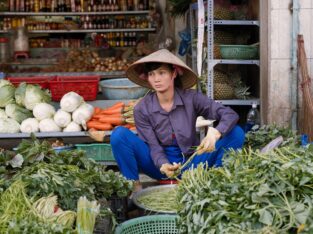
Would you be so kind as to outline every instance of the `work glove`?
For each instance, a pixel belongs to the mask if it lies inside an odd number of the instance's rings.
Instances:
[[[168,178],[172,178],[173,177],[175,172],[180,166],[180,164],[175,163],[171,164],[169,163],[165,163],[164,165],[163,163],[160,169],[160,171],[163,175],[164,173]]]
[[[206,135],[203,139],[200,144],[197,148],[196,151],[198,155],[205,153],[207,153],[211,152],[215,150],[215,146],[216,142],[220,139],[221,135],[221,133],[216,129],[212,127],[209,127]]]
[[[103,142],[105,135],[105,131],[99,131],[95,129],[92,128],[88,130],[88,133],[89,137],[90,137],[96,141],[99,142]]]

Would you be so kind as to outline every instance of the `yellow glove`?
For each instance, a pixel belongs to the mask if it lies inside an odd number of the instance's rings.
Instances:
[[[211,152],[215,150],[215,145],[217,141],[218,141],[221,136],[221,133],[216,129],[212,127],[209,127],[206,135],[202,141],[199,146],[198,146],[196,151],[198,155],[205,153]]]
[[[88,130],[89,137],[90,137],[96,141],[99,142],[103,142],[105,136],[105,132],[103,131],[98,131],[92,128]]]
[[[160,171],[163,175],[164,173],[168,178],[172,178],[175,172],[180,166],[180,164],[172,163],[174,164],[166,163],[164,165],[163,163],[160,169]]]

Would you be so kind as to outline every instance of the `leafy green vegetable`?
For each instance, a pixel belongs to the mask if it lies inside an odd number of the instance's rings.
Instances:
[[[180,217],[179,224],[182,228],[182,233],[287,233],[292,230],[296,230],[302,225],[312,231],[313,181],[313,145],[307,148],[290,145],[275,149],[265,154],[249,149],[245,149],[239,152],[231,152],[224,162],[224,167],[208,169],[202,166],[190,171],[186,171],[178,187],[178,194],[179,200],[182,205],[178,213]]]
[[[42,234],[74,234],[77,232],[73,230],[65,227],[57,223],[45,223],[36,219],[32,219],[26,218],[28,219],[19,219],[21,220],[12,219],[9,223],[9,225],[6,233],[11,234],[21,233]]]
[[[260,149],[266,145],[271,141],[280,136],[284,138],[283,144],[282,142],[281,146],[292,144],[300,145],[300,137],[293,131],[289,128],[279,127],[275,125],[264,125],[256,131],[251,131],[246,134],[245,139],[245,143],[244,147],[250,147],[253,149]]]
[[[18,104],[25,107],[30,110],[33,110],[34,106],[38,103],[49,103],[51,100],[51,95],[48,90],[42,90],[40,86],[31,84],[21,83],[15,92],[15,97],[17,104]]]
[[[13,104],[8,104],[5,108],[6,115],[11,118],[15,120],[19,123],[20,123],[24,120],[33,116],[32,112],[29,110],[21,106],[11,103]]]
[[[15,88],[9,81],[1,79],[0,82],[0,107],[4,107],[9,104],[14,102],[14,98]]]

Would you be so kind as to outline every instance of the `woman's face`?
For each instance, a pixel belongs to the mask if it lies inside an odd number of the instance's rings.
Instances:
[[[163,65],[160,67],[152,71],[148,72],[148,80],[153,89],[158,92],[162,93],[174,88],[174,80],[177,74],[176,75],[176,71],[172,71],[167,65]]]

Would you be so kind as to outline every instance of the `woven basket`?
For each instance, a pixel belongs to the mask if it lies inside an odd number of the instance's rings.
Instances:
[[[258,54],[259,48],[258,46],[240,45],[220,45],[220,49],[221,55],[223,59],[254,59],[258,58]]]

